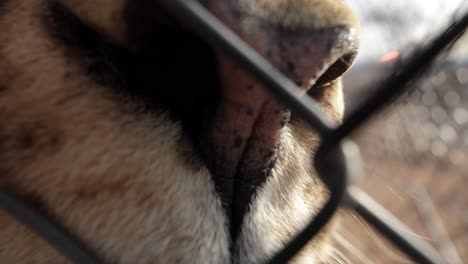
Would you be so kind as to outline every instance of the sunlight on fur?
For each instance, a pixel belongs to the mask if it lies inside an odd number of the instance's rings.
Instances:
[[[40,211],[66,227],[108,263],[256,263],[266,261],[296,235],[317,213],[328,196],[327,190],[311,165],[320,140],[316,133],[299,118],[265,90],[263,85],[234,63],[226,64],[226,56],[208,46],[178,23],[154,1],[112,0],[24,0],[20,1],[2,0],[0,8],[0,184],[19,195]],[[244,1],[228,0],[204,1],[203,4],[258,52],[317,101],[329,117],[340,123],[344,110],[341,77],[351,64],[358,47],[358,23],[351,9],[342,1],[320,0]],[[67,263],[63,257],[40,238],[4,214],[0,214],[0,263]],[[294,258],[293,263],[347,262],[344,256],[331,247],[331,237],[337,225],[333,220]]]

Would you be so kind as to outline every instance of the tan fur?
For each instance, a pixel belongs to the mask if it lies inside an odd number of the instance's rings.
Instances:
[[[181,126],[168,119],[162,108],[159,114],[142,113],[139,108],[89,77],[74,53],[50,36],[43,25],[48,1],[44,0],[9,1],[1,8],[0,25],[0,183],[18,194],[41,203],[45,211],[74,232],[110,263],[230,263],[230,257],[226,220],[207,169],[198,167],[188,161],[185,153],[191,151],[190,145],[181,135]],[[237,261],[243,263],[256,263],[278,250],[311,219],[326,199],[328,193],[315,174],[310,162],[318,145],[317,136],[299,120],[294,119],[284,131],[279,160],[273,174],[256,194],[236,245]],[[355,27],[356,22],[350,12],[339,0],[291,1],[261,0],[246,4],[255,12],[289,25],[311,25],[319,27],[342,24]],[[0,213],[0,263],[66,263],[65,259],[40,239],[4,213]],[[125,43],[125,28],[121,22],[124,0],[61,0],[85,21],[119,43]],[[335,120],[341,119],[343,110],[341,86],[337,80],[319,100],[325,111]],[[295,261],[320,260],[326,253],[326,235],[321,235]],[[307,16],[293,16],[285,6],[306,12]],[[343,18],[337,24],[335,17]]]
[[[240,4],[247,12],[258,15],[268,21],[278,24],[287,28],[305,28],[309,29],[316,28],[323,28],[337,26],[357,25],[356,18],[343,1],[329,0],[278,0],[274,1],[270,0],[260,0],[256,1],[240,0]]]
[[[126,2],[125,0],[99,0],[99,2],[86,0],[58,0],[72,10],[84,20],[95,28],[114,40],[123,44],[125,43],[125,34],[126,28],[123,22],[124,14],[123,14]]]

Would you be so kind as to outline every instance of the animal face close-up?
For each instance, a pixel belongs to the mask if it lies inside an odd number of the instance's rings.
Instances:
[[[0,4],[0,185],[21,197],[36,209],[74,234],[106,263],[263,263],[280,250],[314,218],[330,194],[318,175],[313,166],[314,155],[320,143],[319,135],[276,97],[269,93],[265,86],[232,58],[203,40],[158,1],[142,0],[2,0]],[[352,11],[342,0],[200,0],[203,6],[297,86],[304,95],[313,97],[331,120],[340,123],[344,111],[341,77],[351,65],[358,49],[358,24]],[[41,238],[3,212],[0,216],[0,263],[67,263],[66,259]],[[326,262],[336,221],[331,221],[292,261],[296,263],[317,263]]]

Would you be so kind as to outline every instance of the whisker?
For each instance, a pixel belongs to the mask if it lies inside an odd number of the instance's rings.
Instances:
[[[334,255],[335,253],[335,256],[342,260],[345,264],[349,264],[351,263],[349,259],[343,254],[344,253],[338,250],[339,249],[334,249],[333,252]]]
[[[317,257],[319,258],[319,263],[326,264],[327,263],[325,259],[322,255],[317,253]]]
[[[340,257],[334,254],[332,254],[330,255],[331,259],[332,259],[338,264],[347,264],[343,262],[341,262],[343,261],[339,258]]]
[[[365,256],[363,252],[356,247],[351,244],[348,240],[338,233],[334,232],[332,235],[336,242],[340,244],[341,246],[352,254],[359,259],[360,263],[367,264],[374,264],[372,260]]]
[[[399,194],[398,193],[394,188],[389,185],[386,186],[389,191],[398,199],[401,201],[402,201],[406,200]]]
[[[395,253],[392,253],[396,250],[393,250],[386,246],[378,236],[372,230],[368,225],[367,223],[363,222],[357,214],[353,213],[352,212],[353,217],[373,240],[379,248],[383,251],[385,255],[394,261],[401,263],[408,263],[408,264],[412,263],[412,262],[405,258]]]

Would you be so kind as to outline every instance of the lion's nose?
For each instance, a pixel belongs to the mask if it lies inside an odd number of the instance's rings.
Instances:
[[[283,132],[289,120],[290,112],[275,98],[268,91],[258,80],[236,64],[232,58],[225,56],[222,52],[218,52],[218,60],[220,79],[220,99],[216,113],[202,137],[201,147],[221,197],[231,221],[231,227],[235,236],[254,192],[259,185],[270,175],[280,151]],[[290,21],[286,23],[275,21],[276,17],[266,20],[262,13],[254,14],[250,12],[229,14],[227,9],[215,5],[210,8],[221,20],[282,73],[295,82],[304,93],[335,80],[349,68],[357,51],[358,43],[357,30],[353,25],[330,22],[319,27],[310,27]],[[317,21],[321,17],[315,17]],[[219,3],[224,1],[212,2]]]
[[[349,67],[353,61],[359,47],[359,25],[353,11],[343,1],[331,0],[258,0],[250,1],[244,0],[232,1],[201,0],[223,23],[236,33],[283,73],[289,77],[305,90],[316,84],[323,84],[331,81],[342,75]]]

